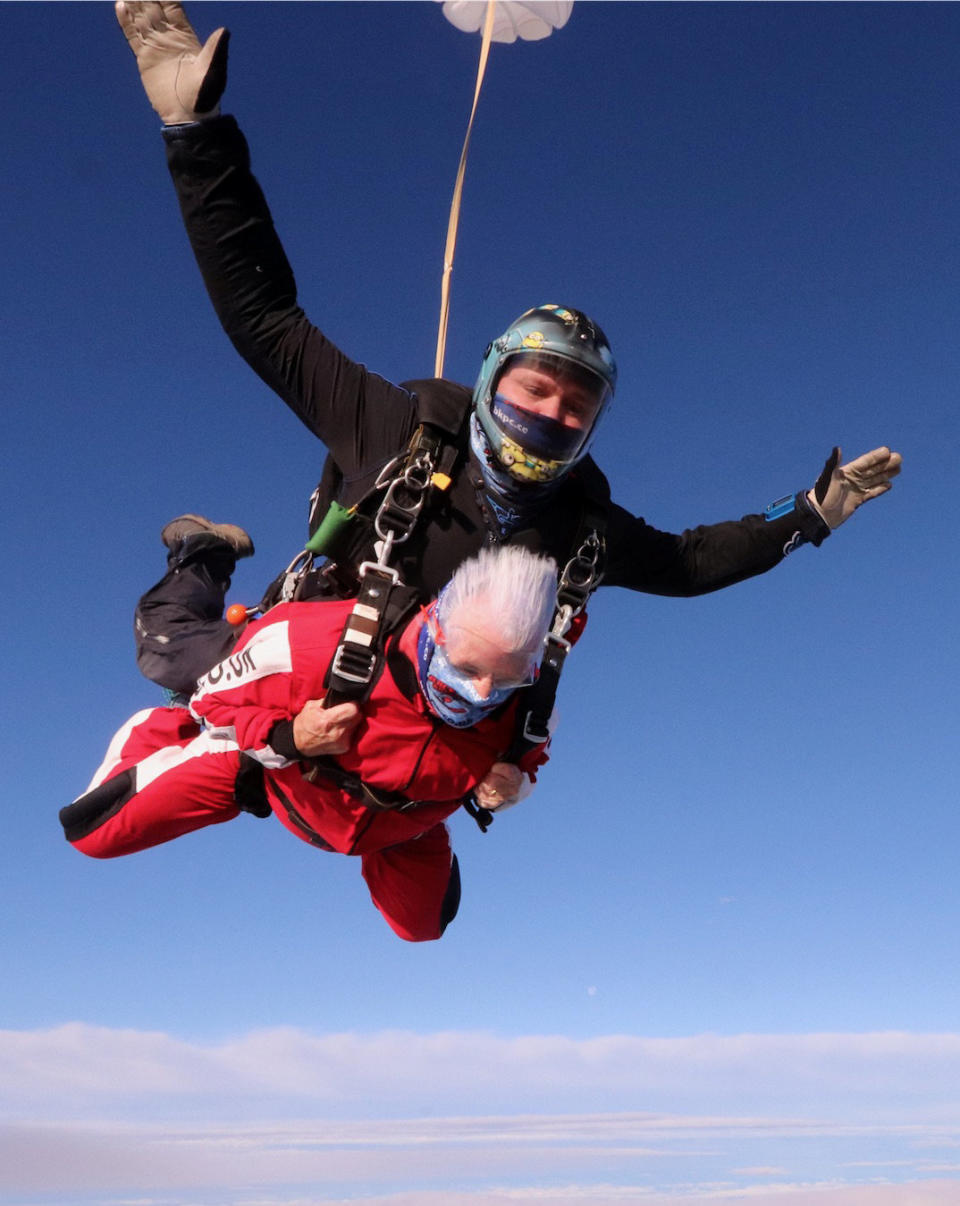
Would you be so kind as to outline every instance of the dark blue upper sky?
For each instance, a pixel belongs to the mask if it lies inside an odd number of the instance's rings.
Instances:
[[[622,382],[594,449],[619,502],[666,530],[735,517],[812,483],[834,442],[852,455],[884,442],[905,454],[904,477],[818,550],[804,549],[767,577],[694,602],[602,592],[564,687],[555,757],[532,801],[480,834],[454,826],[466,884],[461,918],[437,948],[412,950],[394,940],[371,908],[355,865],[302,848],[277,826],[249,819],[115,864],[87,862],[62,842],[55,812],[84,788],[116,726],[159,696],[132,664],[132,602],[163,570],[160,526],[185,509],[246,525],[259,551],[238,573],[232,597],[251,601],[299,547],[323,449],[236,357],[211,312],[179,222],[158,127],[108,3],[4,4],[0,9],[3,201],[2,379],[5,410],[3,540],[6,565],[4,829],[0,874],[11,924],[0,938],[0,1026],[35,1027],[71,1019],[216,1035],[275,1021],[324,1028],[400,1025],[579,1034],[946,1026],[960,1007],[952,958],[957,924],[955,451],[959,384],[957,4],[577,4],[567,27],[542,43],[494,47],[472,144],[455,270],[447,374],[470,383],[487,341],[528,306],[549,300],[586,309],[609,333]],[[431,372],[447,211],[472,92],[479,39],[453,29],[436,4],[201,4],[189,9],[203,36],[222,23],[233,30],[226,110],[239,117],[311,317],[352,356],[396,381]],[[372,971],[392,988],[388,1019],[367,991]]]

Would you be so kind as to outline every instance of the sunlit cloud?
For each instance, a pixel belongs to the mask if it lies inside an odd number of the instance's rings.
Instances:
[[[954,1206],[960,1198],[960,1164],[951,1160],[960,1141],[960,1039],[957,1035],[709,1035],[670,1039],[617,1036],[580,1040],[557,1036],[498,1037],[489,1033],[391,1033],[318,1035],[290,1028],[263,1030],[204,1044],[157,1032],[109,1029],[76,1023],[42,1031],[0,1033],[0,1205],[30,1206],[30,1195],[51,1195],[76,1206],[190,1206],[200,1195],[206,1206],[433,1206],[497,1206],[526,1201],[538,1206],[744,1202],[752,1206]],[[592,1109],[595,1101],[620,1103],[624,1108]]]
[[[819,1115],[857,1103],[859,1116],[904,1118],[904,1102],[929,1122],[938,1111],[949,1123],[960,1105],[960,1035],[856,1034],[697,1036],[676,1038],[527,1036],[506,1039],[489,1033],[453,1032],[427,1034],[393,1031],[317,1035],[293,1028],[264,1029],[218,1042],[194,1043],[165,1033],[119,1030],[74,1023],[43,1031],[0,1031],[0,1110],[21,1112],[30,1102],[58,1101],[59,1117],[97,1100],[144,1102],[167,1098],[201,1101],[246,1099],[342,1108],[361,1114],[419,1110],[454,1112],[466,1104],[471,1112],[583,1112],[585,1098],[614,1110],[761,1112],[809,1114],[808,1101],[816,1099]]]

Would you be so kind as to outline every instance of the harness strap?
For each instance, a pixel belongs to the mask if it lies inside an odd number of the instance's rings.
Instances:
[[[356,565],[367,560],[384,568],[391,561],[394,549],[412,536],[421,514],[434,493],[449,490],[458,450],[444,427],[423,420],[414,433],[405,451],[387,462],[366,494],[348,509],[333,500],[306,547],[287,571],[286,582],[293,583],[282,597],[313,597],[317,594],[347,598],[354,596],[360,586]],[[321,568],[314,569],[314,559],[320,555],[327,559]]]
[[[359,800],[366,806],[382,810],[405,810],[415,806],[422,801],[412,800],[401,792],[393,792],[373,787],[359,776],[344,769],[331,758],[327,756],[318,756],[305,761],[309,761],[309,768],[303,771],[303,776],[307,781],[314,782],[321,777],[330,781],[353,798]]]
[[[278,783],[274,782],[272,786],[275,794],[278,798],[291,822],[305,837],[310,843],[319,848],[332,852],[334,848],[311,827],[294,806]]]
[[[394,546],[406,541],[413,531],[431,488],[448,489],[452,478],[438,470],[443,443],[442,435],[422,423],[414,434],[399,472],[395,472],[397,461],[391,462],[378,478],[375,489],[386,487],[374,520],[376,562],[364,561],[359,568],[359,592],[346,622],[328,672],[329,688],[324,705],[366,698],[374,678],[374,672],[382,656],[385,633],[384,622],[393,590],[400,581],[398,571],[388,564]]]
[[[385,618],[393,589],[400,580],[397,571],[387,566],[366,562],[360,568],[360,591],[346,621],[327,674],[328,689],[324,703],[326,707],[351,700],[359,701],[365,698],[372,685],[376,668],[381,657]]]
[[[535,683],[524,691],[524,705],[517,711],[517,725],[512,745],[504,759],[517,764],[524,755],[549,739],[549,721],[553,712],[560,679],[571,644],[566,635],[575,619],[583,610],[590,596],[602,581],[606,513],[588,503],[581,521],[581,543],[561,573],[553,625],[547,637],[539,675]]]
[[[461,805],[476,823],[482,833],[486,833],[494,818],[493,813],[476,803],[475,796],[471,793],[461,801]]]

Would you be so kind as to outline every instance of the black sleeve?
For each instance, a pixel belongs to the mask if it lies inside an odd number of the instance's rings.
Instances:
[[[310,322],[298,304],[295,278],[275,230],[263,193],[251,172],[246,141],[232,116],[164,129],[168,161],[190,242],[215,309],[227,335],[246,362],[328,448],[346,478],[396,453],[409,437],[415,422],[415,402],[410,394],[349,359]]]
[[[305,757],[296,747],[293,736],[293,720],[280,720],[275,723],[270,730],[267,739],[267,744],[278,754],[292,761],[298,761]]]
[[[793,511],[769,521],[761,514],[746,515],[739,520],[701,526],[676,534],[659,531],[615,504],[611,506],[607,534],[607,556],[604,583],[666,596],[696,596],[726,587],[769,570],[801,543],[821,544],[830,530],[801,494],[797,494]]]

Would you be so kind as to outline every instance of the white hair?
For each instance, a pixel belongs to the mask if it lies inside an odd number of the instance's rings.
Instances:
[[[456,617],[465,607],[473,606],[496,618],[497,631],[503,638],[505,652],[535,651],[540,649],[549,630],[556,605],[557,587],[557,565],[553,559],[518,546],[495,546],[484,548],[475,556],[460,565],[442,594],[438,617],[442,626],[456,626]]]

